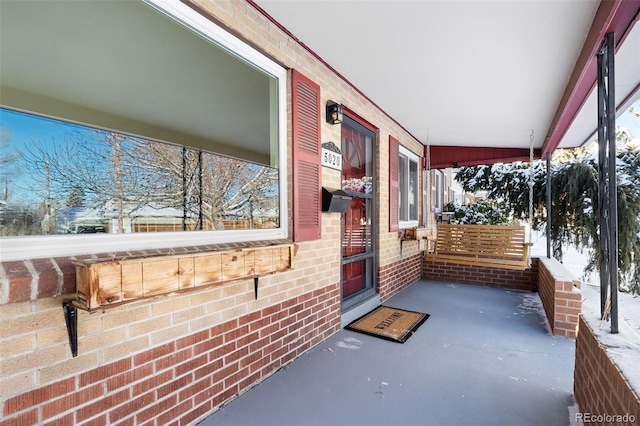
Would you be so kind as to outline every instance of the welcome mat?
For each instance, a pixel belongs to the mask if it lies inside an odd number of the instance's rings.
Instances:
[[[379,307],[350,323],[345,328],[350,330],[401,343],[403,343],[429,318],[429,314],[383,306]]]

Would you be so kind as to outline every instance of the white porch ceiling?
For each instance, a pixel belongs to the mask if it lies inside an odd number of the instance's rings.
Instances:
[[[550,133],[553,120],[593,22],[600,3],[594,0],[504,1],[304,1],[254,0],[256,4],[419,140],[433,145],[529,148],[531,130],[534,130],[534,147],[540,148]],[[617,99],[621,102],[637,90],[640,84],[640,30],[637,25],[617,54],[616,73]],[[560,148],[582,145],[596,129],[597,106],[593,95],[582,109],[560,141]],[[349,106],[346,94],[344,99],[333,99]]]

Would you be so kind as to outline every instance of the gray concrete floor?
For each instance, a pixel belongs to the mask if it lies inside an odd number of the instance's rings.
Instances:
[[[538,295],[491,288],[432,282],[421,280],[387,301],[384,305],[430,313],[430,317],[406,343],[401,344],[346,330],[342,330],[204,420],[201,426],[222,425],[347,425],[352,426],[367,425],[566,425],[570,424],[568,407],[573,405],[572,391],[575,345],[573,340],[551,336],[547,330]]]

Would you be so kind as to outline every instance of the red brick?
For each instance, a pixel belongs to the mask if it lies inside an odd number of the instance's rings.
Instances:
[[[48,426],[66,426],[74,424],[74,413],[71,413],[63,417],[59,418],[46,423],[43,423],[43,425]]]
[[[240,326],[247,325],[256,321],[260,320],[261,316],[261,312],[253,312],[241,318],[239,318],[239,324]]]
[[[225,323],[217,325],[211,329],[211,336],[223,335],[227,333],[229,331],[235,329],[238,325],[238,321],[236,320],[232,320]]]
[[[192,401],[187,400],[175,406],[170,410],[157,417],[156,424],[161,425],[167,425],[169,424],[181,415],[189,411],[192,407]],[[178,424],[182,424],[181,422]]]
[[[211,385],[211,377],[206,378],[192,383],[190,385],[181,390],[178,394],[178,401],[180,402],[191,398],[195,395],[206,390],[210,389]]]
[[[260,337],[266,337],[273,336],[273,334],[282,329],[282,324],[274,323],[271,324],[261,329],[259,333]],[[291,321],[295,320],[293,319],[295,318],[291,317]]]
[[[140,412],[136,416],[137,423],[142,423],[145,421],[156,418],[161,414],[170,410],[174,413],[174,418],[178,416],[175,414],[182,413],[189,409],[191,406],[190,400],[177,406],[176,407],[177,400],[177,396],[173,395],[168,398],[149,405],[148,408]],[[171,410],[172,406],[175,409]]]
[[[556,307],[556,311],[553,316],[554,318],[554,325],[556,325],[556,326],[561,323],[566,323],[567,321],[567,317],[566,315],[557,313],[558,309]]]
[[[62,381],[51,384],[19,395],[6,400],[4,404],[4,415],[7,416],[32,407],[39,405],[44,402],[69,393],[76,389],[73,377]]]
[[[310,309],[305,309],[297,313],[296,318],[298,319],[307,318],[311,316],[313,316],[312,310]]]
[[[240,360],[240,368],[246,368],[250,365],[259,360],[263,357],[261,352],[255,352],[253,353],[252,353],[246,357]]]
[[[293,360],[296,356],[296,353],[293,351],[284,355],[279,361],[279,366],[285,365],[286,364]]]
[[[102,397],[104,393],[102,384],[98,384],[61,397],[57,399],[53,399],[42,406],[42,419],[45,420],[58,415],[88,402]]]
[[[180,339],[176,341],[176,349],[182,349],[189,346],[193,346],[201,342],[209,340],[210,336],[209,330],[205,330],[194,334]]]
[[[143,408],[148,406],[156,400],[154,392],[148,392],[144,394],[136,397],[129,401],[125,404],[119,406],[109,411],[109,418],[112,423],[118,422],[120,420],[132,414],[137,412]]]
[[[219,359],[223,359],[226,354],[236,350],[236,342],[232,341],[216,349],[208,354],[210,363]]]
[[[8,279],[8,302],[11,303],[22,302],[31,300],[33,276],[22,261],[11,261],[2,263],[2,266]]]
[[[262,310],[262,315],[263,317],[267,317],[271,315],[276,314],[281,312],[281,304],[277,304],[270,307],[268,307]]]
[[[135,418],[133,415],[129,417],[118,422],[118,426],[136,426],[136,423]]]
[[[38,298],[51,297],[58,295],[58,283],[59,275],[50,259],[32,259],[31,262],[38,276],[38,291],[37,296]]]
[[[152,375],[154,371],[152,364],[149,363],[147,364],[127,371],[121,374],[116,375],[107,380],[107,387],[108,391],[113,391],[118,389],[129,385],[134,382],[144,379],[144,378]]]
[[[63,280],[62,287],[59,293],[62,295],[74,293],[76,292],[76,266],[72,263],[73,259],[68,257],[58,257],[50,260],[55,263],[58,267],[62,273]]]
[[[568,306],[570,301],[574,301],[581,300],[582,297],[581,292],[563,292],[557,295],[558,299],[563,300],[565,301],[565,305]]]
[[[222,336],[217,336],[215,337],[206,339],[197,344],[193,346],[193,351],[194,357],[203,353],[209,353],[215,348],[222,344],[223,340]]]
[[[170,354],[162,358],[157,359],[155,363],[156,371],[161,371],[174,368],[177,365],[191,358],[192,358],[193,352],[192,348],[189,347],[181,351],[170,353]]]
[[[108,424],[107,418],[106,414],[102,414],[104,415],[99,416],[88,421],[82,424],[82,426],[103,426]]]
[[[237,346],[240,347],[249,345],[252,341],[256,340],[260,335],[259,331],[255,331],[251,333],[246,335],[239,338],[237,342]]]
[[[295,317],[286,317],[281,320],[278,325],[281,329],[285,329],[286,328],[295,322]]]
[[[174,352],[175,350],[175,342],[171,342],[152,349],[139,354],[134,357],[134,365],[138,366],[154,360],[161,357]]]
[[[215,383],[223,381],[228,377],[234,374],[238,371],[239,366],[237,362],[234,364],[230,365],[223,368],[217,371],[212,378],[212,381]]]
[[[9,280],[20,279],[27,277],[31,280],[32,276],[28,269],[23,261],[8,261],[1,263],[6,275]]]
[[[186,362],[176,366],[175,369],[175,376],[178,377],[188,373],[190,373],[197,369],[203,365],[207,364],[208,360],[208,354],[204,354],[198,357],[190,359]]]
[[[212,396],[213,394],[213,398],[211,398],[212,405],[214,408],[220,403],[216,403],[217,400],[220,400],[223,394],[225,389],[222,382],[218,383],[214,383],[211,388],[210,390]]]
[[[201,404],[197,406],[192,410],[180,419],[181,424],[191,424],[197,419],[204,416],[212,410],[212,404],[208,399]]]
[[[157,389],[157,398],[161,399],[173,393],[178,391],[183,388],[192,381],[192,375],[184,376],[171,381],[162,386]]]
[[[5,417],[2,422],[2,426],[18,426],[33,425],[38,424],[38,410],[32,410],[27,412],[20,414],[14,417],[8,418]]]
[[[130,389],[129,388],[111,395],[109,395],[87,406],[77,409],[77,421],[82,422],[95,416],[101,413],[105,413],[109,411],[113,408],[129,400],[131,395]]]
[[[232,363],[245,356],[249,353],[249,351],[248,347],[243,347],[227,354],[224,358],[224,364],[227,365]]]
[[[230,341],[235,340],[240,337],[246,335],[249,331],[249,325],[245,325],[238,328],[230,330],[223,335],[225,343]]]
[[[81,374],[79,378],[79,386],[83,387],[96,382],[101,381],[129,370],[132,368],[132,360],[128,358],[121,360]]]
[[[203,377],[212,376],[214,372],[223,366],[221,358],[217,360],[205,363],[203,366],[194,370],[193,373],[194,380],[198,380]]]
[[[255,373],[248,376],[242,380],[239,384],[239,388],[242,390],[246,389],[250,387],[259,381],[260,377],[261,378],[259,373]]]
[[[157,373],[146,380],[142,382],[135,384],[132,390],[134,398],[135,397],[157,388],[172,380],[174,376],[173,370],[169,370],[159,373]]]

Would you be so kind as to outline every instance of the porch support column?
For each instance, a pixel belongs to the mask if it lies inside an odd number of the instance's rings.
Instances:
[[[603,318],[607,315],[607,305],[608,293],[610,289],[610,304],[611,334],[618,333],[618,307],[617,298],[618,276],[617,206],[616,161],[615,119],[615,109],[614,62],[615,56],[614,33],[607,33],[597,54],[598,66],[598,125],[599,159],[598,165],[599,179],[600,244],[600,276],[601,298],[601,314]]]
[[[551,217],[552,212],[551,191],[551,152],[546,152],[546,218],[546,238],[547,258],[552,258],[551,245]]]

